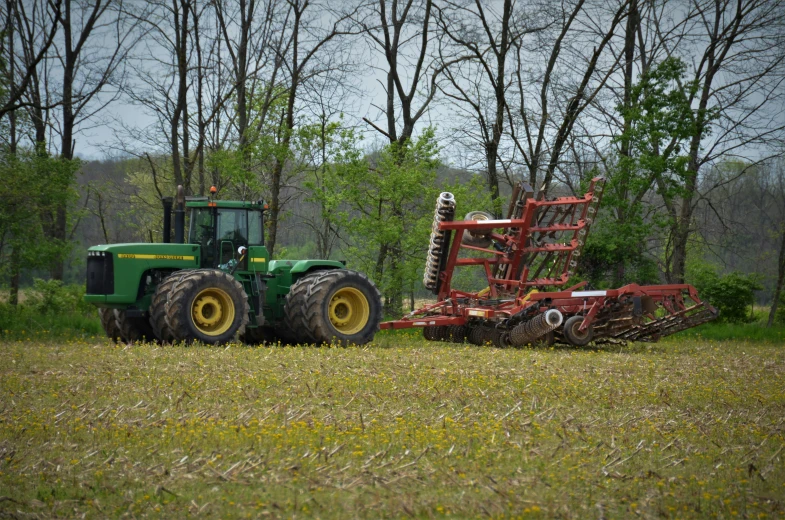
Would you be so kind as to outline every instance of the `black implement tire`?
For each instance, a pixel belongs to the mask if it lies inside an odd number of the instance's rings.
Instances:
[[[284,309],[284,324],[286,329],[284,336],[291,338],[293,343],[309,344],[317,341],[310,333],[306,312],[308,301],[308,291],[311,286],[325,271],[318,271],[306,275],[301,278],[291,286],[286,298]]]
[[[249,317],[249,306],[246,294],[241,284],[227,273],[214,269],[200,269],[190,271],[178,276],[170,292],[166,307],[166,322],[175,339],[189,342],[197,340],[210,344],[227,343],[237,334],[243,336]]]
[[[360,345],[370,342],[379,328],[383,311],[380,293],[371,280],[363,274],[352,270],[337,269],[317,273],[307,292],[305,316],[306,329],[316,344],[336,342],[342,345],[356,344]]]
[[[572,316],[564,322],[563,332],[565,339],[571,344],[575,346],[584,346],[591,342],[593,338],[593,329],[591,325],[584,331],[579,331],[578,329],[583,321],[585,316]]]
[[[437,341],[449,341],[449,326],[436,326],[436,330],[435,335]]]
[[[176,340],[166,321],[166,305],[172,288],[176,282],[186,274],[186,271],[179,271],[168,276],[161,281],[152,297],[149,309],[149,320],[154,333],[161,341],[170,343]]]
[[[483,344],[489,344],[496,346],[500,346],[500,342],[501,334],[497,329],[492,327],[488,327],[484,332],[483,339]]]
[[[462,325],[451,325],[448,330],[448,341],[455,343],[461,344],[465,342],[466,336],[466,326]]]
[[[423,335],[426,340],[431,341],[438,341],[437,327],[430,325],[423,328]]]
[[[475,326],[470,329],[468,336],[469,342],[473,344],[478,346],[483,344],[483,339],[485,332],[485,327],[481,326]]]
[[[115,342],[126,342],[126,338],[123,338],[120,330],[115,320],[114,314],[112,309],[102,308],[98,308],[99,317],[102,326],[108,338]]]
[[[115,309],[114,314],[115,321],[120,333],[125,340],[129,342],[145,341],[150,342],[156,342],[158,338],[155,333],[147,318],[141,317],[127,317],[125,310]]]

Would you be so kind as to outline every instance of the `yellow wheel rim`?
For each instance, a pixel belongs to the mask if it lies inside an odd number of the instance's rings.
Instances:
[[[337,290],[329,301],[329,318],[333,326],[341,333],[346,335],[350,335],[358,333],[365,327],[369,320],[370,316],[370,307],[367,299],[363,293],[357,289],[348,287]]]
[[[210,336],[217,336],[222,334],[230,328],[235,318],[235,306],[229,294],[218,288],[209,288],[201,291],[194,300],[191,307],[191,315],[193,323],[197,330],[203,334]]]

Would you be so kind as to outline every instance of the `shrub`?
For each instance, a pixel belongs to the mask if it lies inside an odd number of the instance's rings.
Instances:
[[[753,300],[753,292],[763,289],[756,274],[746,275],[735,271],[724,275],[719,275],[712,265],[705,263],[691,266],[688,279],[697,289],[701,298],[719,309],[720,313],[719,320],[734,323],[744,323],[750,321],[748,309]]]
[[[76,313],[86,315],[92,315],[96,308],[83,300],[85,289],[83,285],[64,285],[62,281],[35,279],[32,290],[29,294],[25,305],[32,308],[39,313],[51,315],[56,314],[67,314]]]

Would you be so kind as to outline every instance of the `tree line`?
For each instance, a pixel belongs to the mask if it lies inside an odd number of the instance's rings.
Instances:
[[[160,240],[159,199],[182,183],[187,194],[203,195],[215,184],[223,197],[262,198],[268,202],[267,245],[273,255],[307,237],[316,256],[349,255],[381,285],[392,309],[414,292],[422,265],[434,195],[449,188],[462,194],[466,210],[486,209],[501,216],[511,187],[523,180],[545,196],[577,193],[593,175],[607,177],[603,209],[579,270],[595,285],[653,281],[684,282],[701,262],[715,262],[720,270],[759,271],[776,308],[785,276],[785,212],[783,202],[785,0],[518,0],[363,0],[339,2],[296,0],[5,0],[2,9],[0,112],[4,196],[0,202],[0,259],[14,299],[23,273],[36,268],[62,280],[77,240],[88,226],[100,226],[107,242],[118,218],[132,223],[136,240]],[[75,154],[98,130],[101,142],[124,164],[120,178],[91,173],[89,183]],[[142,124],[127,120],[123,114],[141,114]],[[448,166],[471,175],[445,175]]]

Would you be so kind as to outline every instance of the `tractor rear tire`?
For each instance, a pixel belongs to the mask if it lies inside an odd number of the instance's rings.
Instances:
[[[379,291],[370,279],[361,273],[346,268],[319,272],[309,287],[307,293],[305,313],[305,328],[316,344],[335,342],[344,346],[352,344],[362,345],[371,341],[378,330],[382,317],[382,303]]]
[[[273,329],[261,326],[263,327],[246,328],[244,334],[240,336],[240,340],[247,345],[252,345],[273,344],[278,342],[279,338]]]
[[[241,284],[230,275],[217,269],[197,269],[178,277],[170,292],[166,308],[166,322],[175,339],[188,342],[199,341],[210,344],[217,344],[229,342],[237,335],[243,336],[249,317],[249,306],[246,294]]]
[[[145,341],[150,342],[156,342],[158,338],[149,322],[149,320],[143,317],[127,317],[125,310],[115,309],[114,314],[115,321],[120,333],[125,340],[129,342]]]
[[[114,314],[112,309],[102,308],[98,308],[99,317],[103,328],[110,339],[115,342],[126,342],[126,339],[122,337],[122,334],[115,320]]]
[[[590,343],[593,338],[593,329],[591,325],[584,331],[579,331],[578,329],[583,321],[585,316],[575,315],[566,320],[563,329],[563,333],[566,340],[571,344],[575,346],[584,346]]]
[[[174,284],[187,272],[183,271],[179,271],[172,274],[162,280],[152,297],[149,309],[149,321],[156,336],[163,342],[171,343],[176,340],[166,321],[166,304],[169,298],[169,294]]]
[[[307,344],[315,343],[316,339],[311,335],[308,326],[308,322],[305,314],[308,302],[308,290],[317,278],[325,272],[323,271],[318,271],[304,276],[291,286],[286,298],[284,309],[284,324],[287,330],[284,336],[290,336],[294,343]]]

